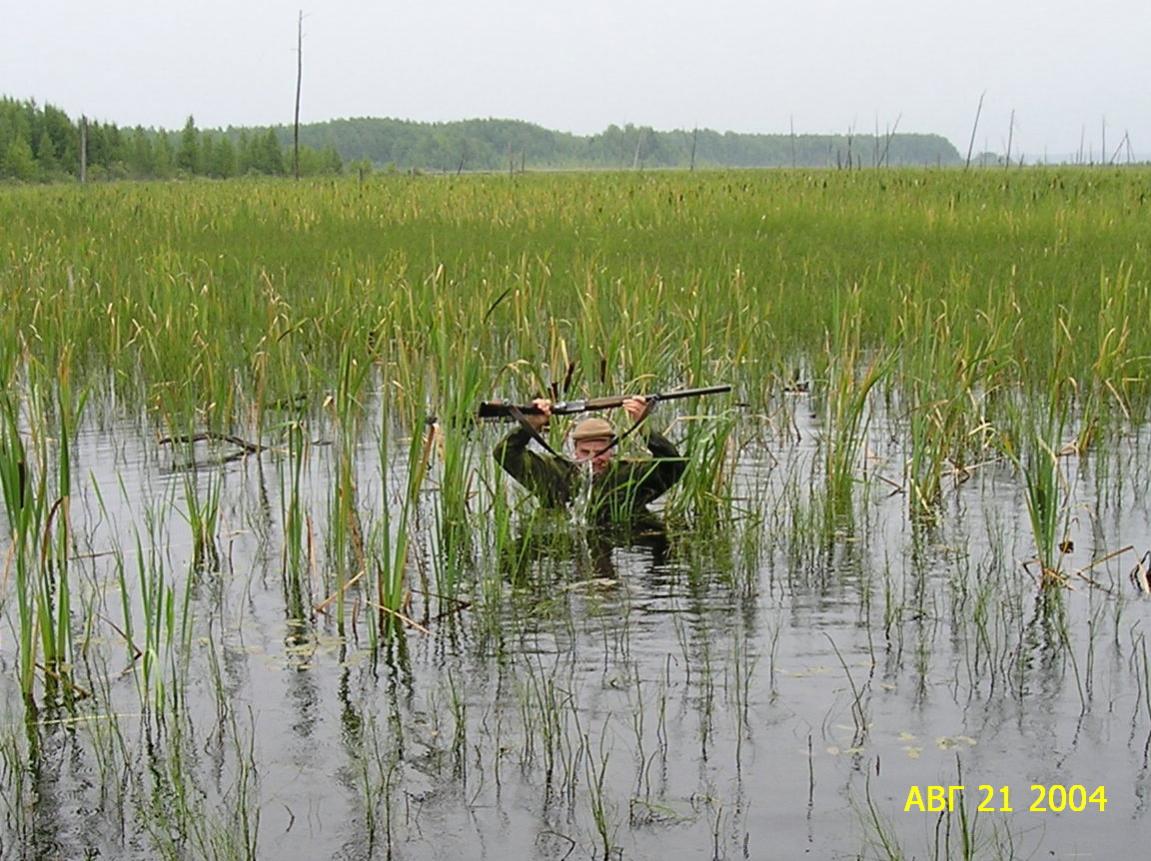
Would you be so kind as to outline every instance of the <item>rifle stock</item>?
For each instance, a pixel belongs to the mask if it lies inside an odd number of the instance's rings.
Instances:
[[[571,415],[586,412],[620,407],[629,396],[620,395],[553,403],[551,411],[553,415]],[[525,415],[539,414],[539,410],[531,405],[515,405],[499,402],[482,402],[477,413],[478,419],[514,419],[513,410]],[[713,386],[650,394],[641,396],[650,401],[656,402],[731,392],[731,386],[724,384]]]

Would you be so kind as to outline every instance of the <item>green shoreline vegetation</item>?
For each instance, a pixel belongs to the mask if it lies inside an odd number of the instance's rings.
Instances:
[[[925,134],[769,135],[700,130],[660,132],[645,126],[610,126],[600,134],[586,136],[557,132],[522,121],[490,119],[429,123],[380,118],[352,118],[300,125],[300,176],[337,175],[346,169],[359,176],[375,169],[442,172],[514,172],[526,170],[721,167],[806,167],[951,166],[961,163],[955,147],[941,136]],[[201,130],[190,115],[181,131],[119,127],[115,124],[71,118],[57,107],[0,97],[0,178],[25,182],[65,180],[79,176],[81,139],[86,141],[86,180],[210,178],[293,175],[293,128],[284,126]]]

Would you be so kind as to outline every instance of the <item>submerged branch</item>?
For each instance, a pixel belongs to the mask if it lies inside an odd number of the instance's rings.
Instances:
[[[240,447],[246,454],[255,454],[266,451],[268,447],[258,443],[253,443],[236,436],[209,431],[205,431],[194,434],[160,438],[158,445],[190,444],[207,441],[224,442]]]

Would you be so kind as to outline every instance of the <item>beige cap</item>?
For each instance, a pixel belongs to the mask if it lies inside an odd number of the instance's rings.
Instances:
[[[571,436],[572,440],[576,442],[588,440],[611,440],[615,434],[614,429],[609,422],[601,418],[593,418],[583,420],[577,424]]]

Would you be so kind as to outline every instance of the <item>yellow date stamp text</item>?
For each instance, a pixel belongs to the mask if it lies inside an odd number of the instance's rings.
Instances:
[[[1108,803],[1106,789],[1103,785],[1091,787],[1080,784],[1031,784],[1028,792],[1015,794],[1014,798],[1025,797],[1017,808],[1013,803],[1012,786],[981,784],[973,788],[979,795],[978,812],[1010,813],[1022,811],[1034,813],[1058,813],[1105,812]],[[969,789],[964,784],[947,785],[913,785],[909,788],[904,807],[905,812],[951,812],[963,803],[963,793]]]

